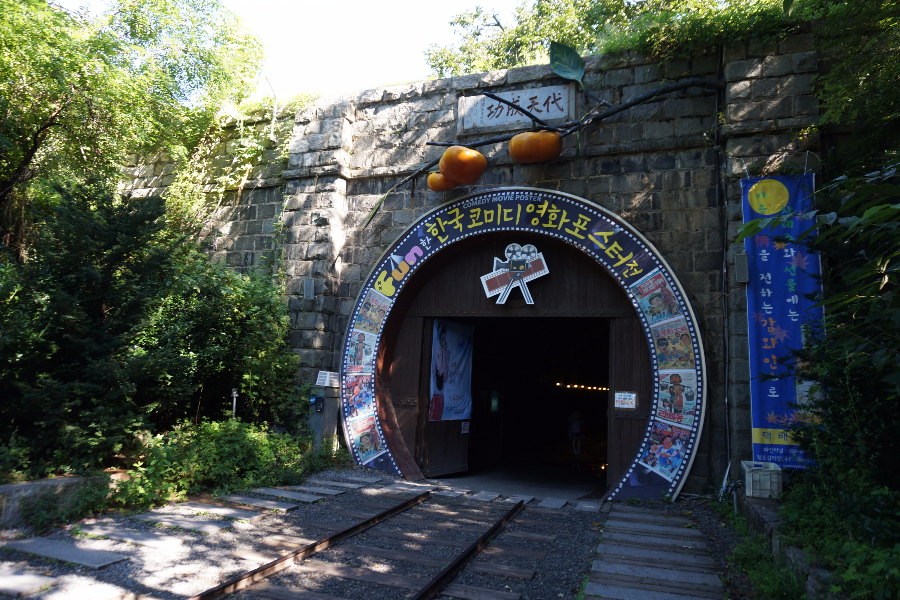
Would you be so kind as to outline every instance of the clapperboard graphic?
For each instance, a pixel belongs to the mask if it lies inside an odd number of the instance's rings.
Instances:
[[[505,250],[506,261],[495,257],[493,271],[480,278],[488,298],[499,295],[497,304],[505,304],[513,288],[519,287],[527,304],[535,304],[526,283],[549,273],[543,255],[532,245],[509,244]]]

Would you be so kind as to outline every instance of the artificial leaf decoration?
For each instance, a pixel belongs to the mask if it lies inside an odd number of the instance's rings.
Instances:
[[[582,89],[584,88],[582,81],[585,71],[585,66],[582,59],[576,50],[562,43],[551,41],[550,46],[550,67],[552,71],[563,78],[572,80],[578,82]]]

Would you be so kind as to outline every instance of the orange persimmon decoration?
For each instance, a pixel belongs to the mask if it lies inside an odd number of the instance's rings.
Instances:
[[[439,162],[439,169],[443,176],[459,184],[472,184],[479,180],[486,168],[486,159],[480,152],[461,146],[452,146],[445,151]]]
[[[558,156],[562,150],[562,141],[558,133],[547,131],[540,131],[536,132],[527,132],[516,135],[510,140],[508,148],[510,157],[516,162],[525,164],[548,161]]]
[[[431,191],[440,192],[446,191],[454,188],[460,185],[456,182],[451,180],[438,172],[431,172],[427,178],[427,186]]]

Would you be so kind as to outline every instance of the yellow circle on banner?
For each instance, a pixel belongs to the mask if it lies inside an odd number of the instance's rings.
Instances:
[[[748,199],[750,207],[756,212],[763,215],[771,215],[776,213],[786,206],[789,200],[789,192],[785,185],[774,179],[764,179],[753,185],[748,192]]]

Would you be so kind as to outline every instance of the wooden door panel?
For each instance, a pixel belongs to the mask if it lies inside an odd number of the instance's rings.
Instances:
[[[610,342],[610,378],[611,382],[609,400],[609,482],[610,486],[615,485],[625,473],[636,455],[644,436],[650,411],[653,388],[651,362],[647,341],[638,317],[613,319],[611,323]],[[614,403],[614,395],[616,391],[633,391],[638,393],[638,410],[616,410]]]

